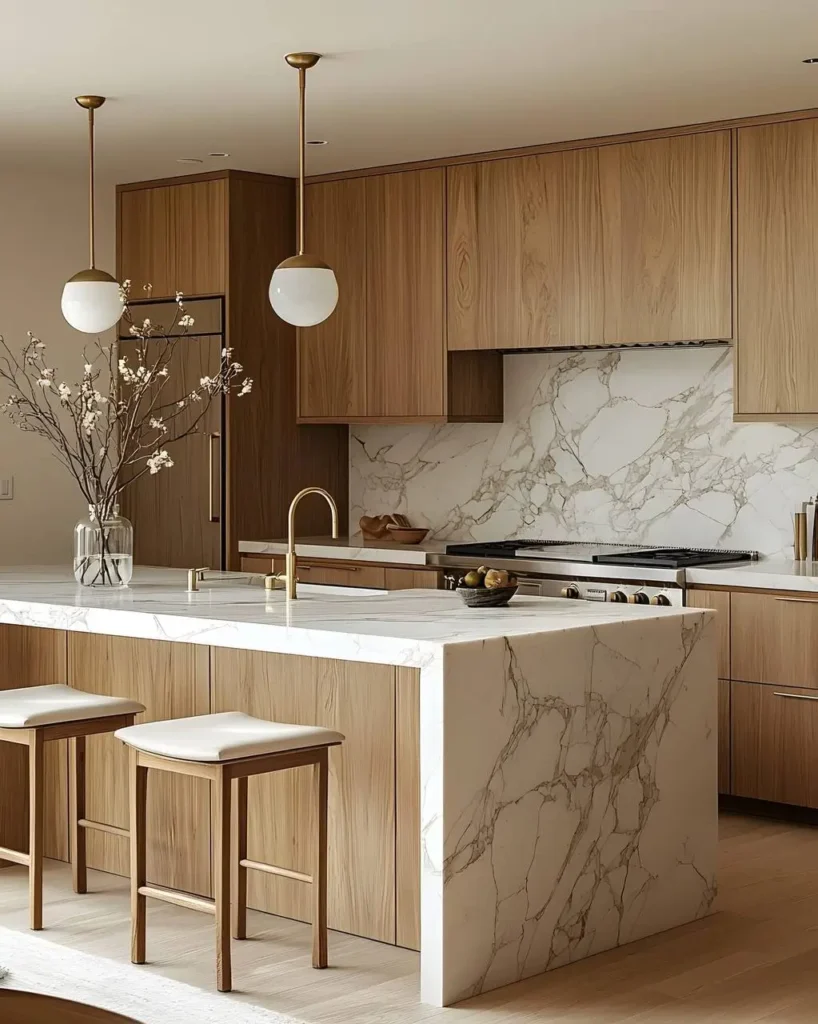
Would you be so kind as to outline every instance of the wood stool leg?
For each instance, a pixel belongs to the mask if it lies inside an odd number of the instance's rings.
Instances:
[[[229,992],[232,988],[230,933],[230,897],[231,865],[230,846],[232,781],[222,768],[213,784],[214,790],[213,808],[214,812],[214,894],[216,925],[216,951],[217,989],[222,992]]]
[[[247,859],[247,836],[248,826],[247,815],[248,793],[248,777],[235,779],[235,806],[233,810],[233,819],[234,825],[232,858],[234,866],[234,887],[232,899],[232,934],[235,939],[247,939],[247,868],[242,866],[241,861]]]
[[[312,964],[315,969],[328,967],[327,915],[327,848],[328,844],[327,831],[328,809],[328,752],[325,748],[321,753],[319,761],[313,766],[313,783],[315,810],[314,861],[312,890],[313,904],[313,941]]]
[[[130,747],[129,754],[130,853],[131,940],[131,961],[136,964],[144,964],[146,960],[146,897],[139,893],[139,887],[146,885],[146,840],[147,768],[138,764],[138,752]]]
[[[35,729],[29,732],[29,883],[30,927],[33,931],[42,929],[43,905],[43,864],[44,842],[44,744],[41,732]]]
[[[79,824],[80,820],[86,818],[86,774],[85,769],[86,737],[74,737],[69,739],[69,820],[70,854],[74,891],[79,894],[87,894],[87,873],[86,832]]]

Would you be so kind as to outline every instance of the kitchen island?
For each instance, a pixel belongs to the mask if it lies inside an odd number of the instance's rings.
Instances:
[[[215,575],[190,594],[183,571],[139,569],[129,589],[109,592],[78,588],[64,569],[32,568],[0,573],[0,686],[17,686],[65,679],[74,686],[139,698],[152,719],[234,709],[270,718],[334,726],[348,737],[331,762],[330,927],[421,949],[421,999],[442,1006],[708,914],[714,895],[717,827],[715,632],[712,613],[696,609],[637,608],[518,596],[506,610],[467,610],[455,593],[420,590],[363,596],[303,586],[295,603],[249,579]],[[161,884],[207,893],[209,885],[209,797],[200,780],[173,777],[153,784],[149,809],[150,875]],[[291,866],[305,847],[310,806],[296,770],[251,788],[251,858]],[[126,815],[124,754],[109,736],[89,748],[89,817],[122,826]],[[257,878],[250,905],[287,916],[307,918],[307,901],[281,878]],[[50,761],[50,853],[64,856],[65,754],[56,751]],[[96,866],[127,874],[127,845],[118,835],[89,835],[89,857]],[[24,798],[12,763],[6,770],[0,844],[19,826]]]

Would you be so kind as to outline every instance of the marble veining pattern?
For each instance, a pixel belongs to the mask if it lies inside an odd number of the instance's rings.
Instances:
[[[709,913],[715,894],[716,807],[715,686],[705,695],[700,680],[713,675],[714,641],[712,621],[686,615],[646,631],[643,624],[589,627],[587,635],[550,635],[544,643],[532,644],[529,638],[502,638],[455,649],[446,667],[445,724],[477,706],[484,709],[474,741],[445,781],[442,867],[445,893],[444,929],[448,942],[445,1001],[457,1000],[531,976]],[[445,743],[449,761],[459,744],[447,727]]]
[[[732,352],[726,347],[672,349],[520,354],[505,357],[505,423],[492,425],[464,424],[441,426],[353,426],[350,441],[350,521],[356,524],[361,515],[400,511],[441,539],[497,539],[521,537],[749,548],[786,558],[792,558],[792,513],[797,503],[818,491],[818,429],[805,425],[732,422]]]

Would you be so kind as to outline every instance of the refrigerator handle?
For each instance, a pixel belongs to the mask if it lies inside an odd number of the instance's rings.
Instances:
[[[214,509],[215,486],[214,479],[214,441],[219,442],[219,464],[221,467],[220,450],[220,446],[221,434],[217,432],[212,432],[208,434],[208,464],[209,480],[208,499],[209,503],[208,514],[210,523],[216,523],[220,522],[220,516],[221,496],[219,492],[218,503]]]

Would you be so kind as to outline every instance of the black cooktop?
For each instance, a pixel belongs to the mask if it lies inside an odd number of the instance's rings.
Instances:
[[[548,548],[554,548],[551,560],[588,562],[602,565],[612,565],[677,569],[694,566],[751,561],[755,556],[753,552],[744,551],[686,548],[641,548],[637,545],[626,546],[534,540],[510,540],[494,542],[473,542],[447,545],[446,551],[447,555],[460,555],[478,558],[496,558],[509,559],[520,558],[549,560]]]

